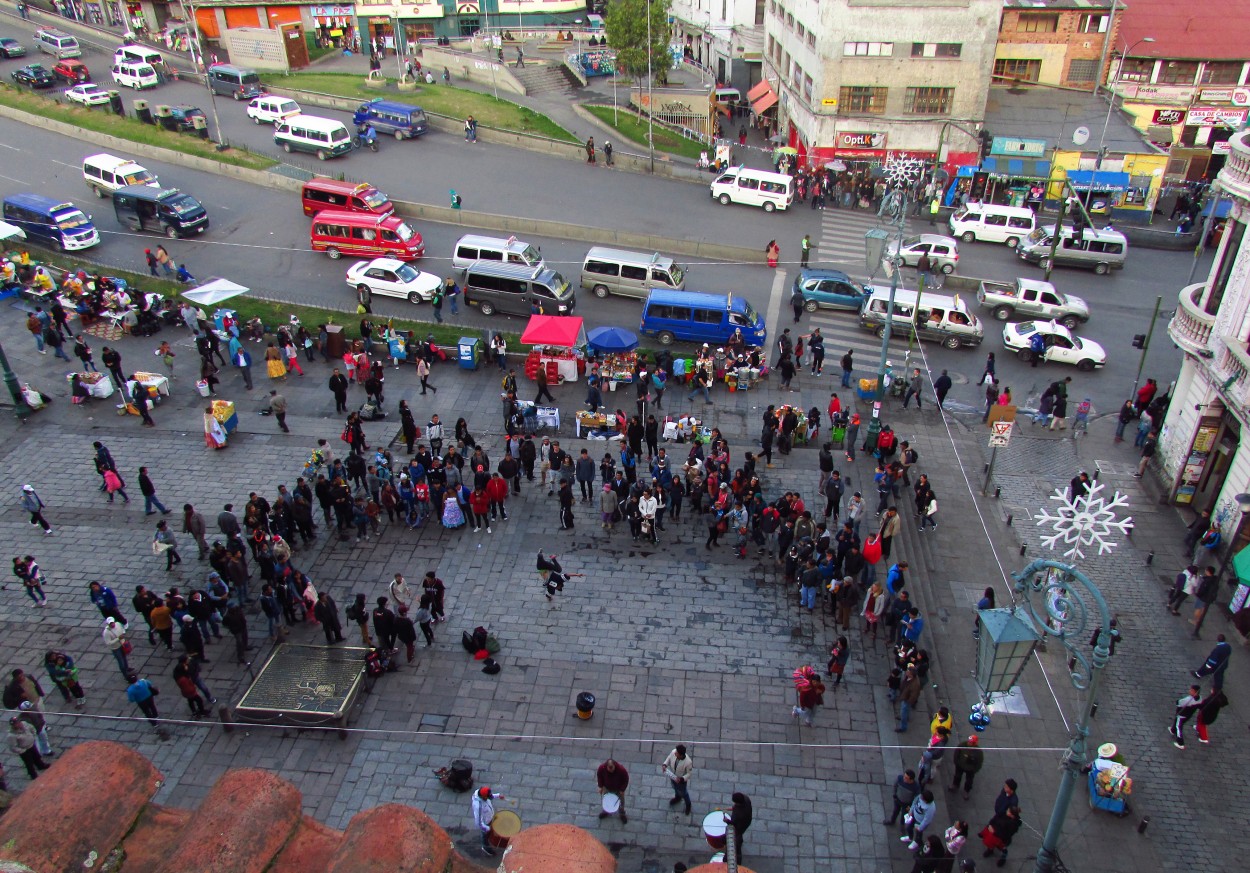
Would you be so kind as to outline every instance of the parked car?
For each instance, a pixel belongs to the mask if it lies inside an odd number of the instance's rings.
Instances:
[[[442,279],[433,274],[417,270],[403,261],[389,258],[379,258],[369,261],[361,261],[354,264],[346,271],[346,284],[356,289],[359,301],[366,302],[372,294],[404,298],[415,304],[430,301],[442,283]]]
[[[1106,353],[1101,345],[1090,340],[1076,337],[1064,326],[1053,321],[1029,321],[1004,325],[1003,338],[1005,348],[1016,353],[1018,359],[1030,363],[1035,355],[1031,348],[1033,334],[1041,334],[1045,344],[1044,358],[1046,362],[1073,364],[1081,371],[1091,371],[1106,365]]]
[[[906,266],[915,267],[923,254],[928,254],[932,267],[947,275],[952,274],[957,266],[959,257],[957,241],[951,237],[934,234],[922,234],[902,240],[899,255]]]
[[[194,129],[194,123],[193,118],[197,117],[206,118],[205,113],[199,108],[184,104],[170,106],[171,115],[177,122],[178,129],[186,131]]]
[[[848,274],[837,270],[804,268],[797,275],[793,284],[793,291],[801,292],[804,299],[804,308],[809,312],[814,312],[819,308],[840,309],[858,312],[869,293],[864,286],[852,280]]]
[[[1018,278],[1012,283],[981,281],[976,298],[980,305],[991,310],[996,319],[1005,321],[1015,316],[1039,316],[1043,319],[1057,320],[1071,331],[1090,319],[1089,305],[1081,298],[1061,293],[1049,282]]]
[[[25,85],[34,89],[52,88],[55,84],[55,80],[49,71],[39,63],[33,63],[20,68],[12,73],[11,77],[16,84]]]
[[[110,103],[110,94],[95,83],[87,83],[67,89],[63,94],[68,101],[87,106],[103,105]]]
[[[52,69],[52,75],[58,80],[72,85],[91,81],[91,77],[87,67],[83,62],[73,59],[64,59],[56,63]]]
[[[0,56],[8,59],[26,56],[26,48],[19,42],[15,39],[8,37],[0,37]]]

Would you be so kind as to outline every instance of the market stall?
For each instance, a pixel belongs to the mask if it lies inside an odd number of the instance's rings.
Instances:
[[[72,382],[74,375],[78,375],[80,382],[87,390],[90,397],[102,399],[110,397],[115,390],[111,380],[106,374],[98,372],[85,372],[76,374],[72,373],[66,375],[67,382]]]
[[[638,364],[638,357],[635,351],[638,345],[638,336],[631,331],[621,328],[607,326],[592,329],[587,335],[589,352],[596,359],[599,377],[604,381],[608,390],[615,390],[617,383],[632,384]]]
[[[781,405],[775,411],[776,419],[778,423],[778,433],[782,428],[782,423],[786,415],[793,409],[799,423],[793,433],[793,441],[795,445],[807,444],[808,423],[806,415],[800,407],[788,405]]]
[[[575,434],[579,439],[585,430],[588,439],[609,440],[621,440],[621,435],[616,425],[615,417],[602,412],[592,413],[586,410],[579,410],[575,415]]]
[[[539,367],[545,367],[549,384],[556,385],[566,381],[577,381],[586,368],[585,351],[588,341],[584,330],[582,317],[532,315],[520,340],[521,344],[533,346],[525,363],[525,376],[532,380],[536,378]]]
[[[225,430],[227,434],[233,433],[237,428],[238,422],[237,414],[233,402],[221,400],[212,400],[212,414],[222,426]]]
[[[127,396],[130,396],[135,380],[148,388],[150,394],[155,390],[157,396],[168,396],[170,392],[169,378],[159,374],[148,372],[138,371],[133,374],[133,380],[127,382]]]

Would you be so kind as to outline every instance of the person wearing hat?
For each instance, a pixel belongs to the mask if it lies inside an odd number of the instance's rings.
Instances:
[[[954,777],[949,790],[954,791],[958,789],[961,779],[963,780],[963,799],[969,799],[976,773],[980,770],[983,764],[984,754],[979,747],[979,738],[975,734],[969,736],[966,741],[960,743],[954,756]]]
[[[114,657],[124,677],[129,671],[126,648],[127,643],[125,626],[118,622],[115,617],[109,616],[105,621],[102,633],[102,637],[106,646]]]
[[[30,514],[30,525],[39,524],[43,529],[45,535],[52,535],[52,528],[43,516],[42,511],[45,505],[34,490],[33,486],[27,484],[23,486],[20,502],[24,510]]]
[[[193,617],[189,614],[184,614],[181,618],[182,626],[180,636],[181,641],[188,655],[199,658],[202,663],[208,663],[209,659],[205,655],[205,643],[204,638]]]
[[[31,726],[36,734],[36,748],[41,756],[51,756],[55,754],[50,744],[47,733],[47,725],[46,720],[40,711],[37,703],[30,700],[24,700],[18,706],[19,718]]]
[[[487,855],[494,856],[495,852],[488,841],[491,830],[491,822],[495,814],[492,802],[493,799],[504,799],[504,795],[500,793],[492,793],[489,786],[484,785],[475,792],[472,799],[472,811],[475,824],[481,834],[483,852]]]
[[[18,716],[12,716],[10,720],[10,728],[9,743],[10,747],[21,759],[26,768],[29,778],[33,780],[38,777],[39,771],[47,769],[50,765],[44,761],[37,748],[37,735],[35,730],[29,723]]]

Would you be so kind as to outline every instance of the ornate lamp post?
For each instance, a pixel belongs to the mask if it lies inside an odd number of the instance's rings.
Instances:
[[[871,229],[865,235],[866,257],[870,261],[869,270],[874,274],[878,264],[885,263],[890,271],[891,279],[888,306],[883,325],[876,394],[872,413],[865,436],[867,451],[873,451],[881,427],[880,414],[882,401],[885,395],[888,346],[891,337],[894,303],[900,280],[902,263],[900,253],[906,227],[907,193],[923,171],[923,162],[915,158],[895,157],[886,164],[882,173],[890,189],[883,198],[878,214],[878,218],[888,218],[895,235],[892,247],[889,243],[889,232],[882,228]]]
[[[1099,588],[1072,564],[1040,558],[1013,575],[1017,609],[1025,613],[1041,637],[1052,637],[1068,651],[1070,678],[1074,687],[1085,692],[1085,701],[1061,764],[1063,772],[1052,812],[1035,864],[1034,873],[1052,873],[1058,861],[1057,848],[1073,793],[1080,781],[1086,761],[1089,724],[1096,706],[1101,674],[1110,659],[1111,612]],[[1132,518],[1118,519],[1114,510],[1128,506],[1128,499],[1117,491],[1109,502],[1100,494],[1105,486],[1095,481],[1086,495],[1072,499],[1059,489],[1051,499],[1060,503],[1060,509],[1054,515],[1044,508],[1033,516],[1039,527],[1048,526],[1055,532],[1042,537],[1042,544],[1052,550],[1065,545],[1064,558],[1085,559],[1084,548],[1096,546],[1100,556],[1111,552],[1117,544],[1108,539],[1114,532],[1126,533],[1132,525]],[[1086,643],[1095,627],[1099,630],[1091,657],[1086,655]]]

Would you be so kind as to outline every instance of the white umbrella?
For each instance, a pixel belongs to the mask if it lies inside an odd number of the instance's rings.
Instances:
[[[12,239],[25,239],[27,234],[19,227],[6,222],[0,221],[0,241],[6,241]]]
[[[194,289],[183,292],[183,296],[198,304],[206,306],[218,304],[239,295],[247,293],[249,289],[225,279],[216,279]]]

